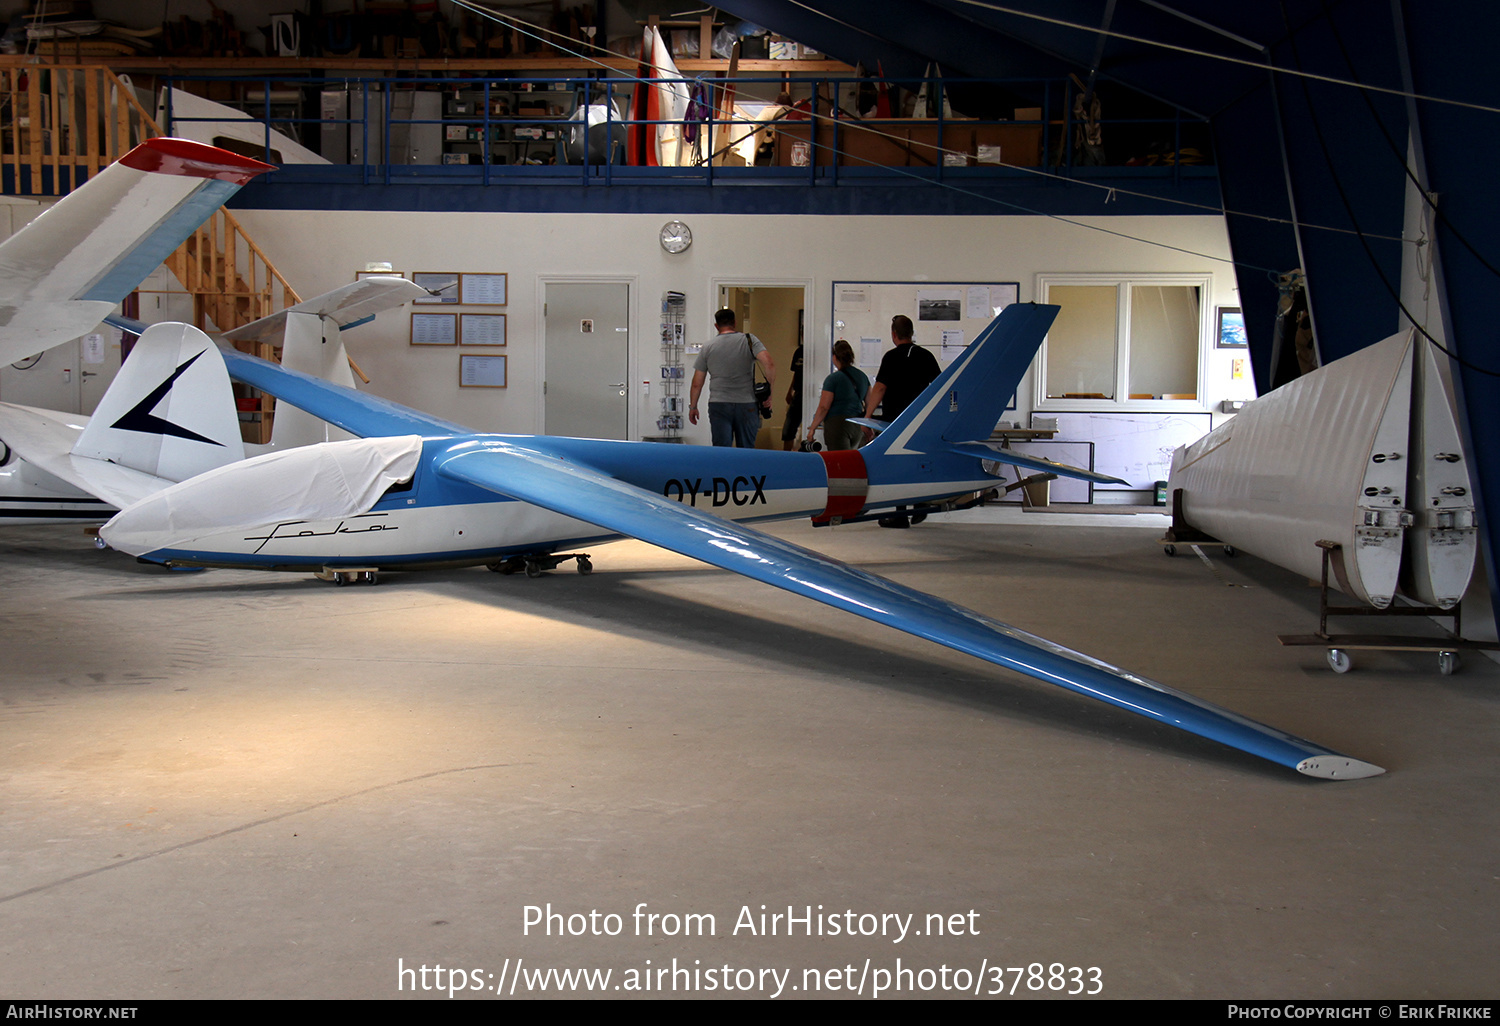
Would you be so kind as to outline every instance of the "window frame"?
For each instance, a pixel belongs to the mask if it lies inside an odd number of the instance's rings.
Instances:
[[[1048,340],[1044,339],[1036,360],[1033,409],[1038,412],[1072,411],[1083,412],[1138,411],[1169,412],[1201,412],[1207,409],[1203,399],[1207,383],[1207,366],[1214,327],[1213,277],[1211,273],[1158,273],[1136,274],[1076,273],[1038,273],[1035,294],[1039,303],[1047,303],[1050,289],[1055,286],[1116,286],[1117,290],[1114,399],[1081,399],[1051,398],[1047,396]],[[1188,286],[1199,288],[1199,321],[1194,400],[1129,399],[1130,348],[1130,308],[1134,286]]]

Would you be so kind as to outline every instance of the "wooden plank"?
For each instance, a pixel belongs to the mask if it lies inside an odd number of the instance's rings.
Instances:
[[[720,98],[716,136],[711,152],[719,154],[713,161],[718,166],[724,166],[728,153],[720,151],[748,130],[748,126],[728,124],[734,118],[734,103],[737,87],[735,80],[739,64],[741,49],[740,41],[736,40],[732,48],[725,84],[720,87]]]
[[[62,193],[60,175],[61,162],[59,157],[62,141],[62,118],[58,95],[58,80],[64,72],[54,68],[49,74],[50,103],[47,114],[48,126],[50,130],[50,153],[43,155],[49,157],[53,172],[53,194],[58,195]]]
[[[131,122],[130,107],[125,98],[126,86],[111,72],[109,76],[115,95],[116,136],[112,150],[112,159],[117,159],[132,148],[132,139],[130,127]]]
[[[9,100],[9,107],[12,113],[9,126],[9,153],[1,157],[10,168],[15,189],[20,191],[20,161],[22,150],[19,128],[20,115],[25,106],[24,100],[17,87],[17,78],[20,73],[13,70],[8,70],[4,72],[5,93]]]
[[[699,28],[700,32],[699,47],[699,59],[703,60],[712,59],[713,18],[711,13],[700,15]]]
[[[227,237],[232,249],[233,233],[226,229],[221,233],[221,219],[217,211],[208,220],[209,237],[207,249],[203,256],[207,259],[208,288],[221,294],[230,291],[229,279],[224,267],[224,261],[221,257],[221,241]],[[221,323],[221,330],[229,330]]]
[[[101,169],[101,154],[97,134],[100,123],[100,81],[102,74],[94,68],[84,68],[80,73],[84,80],[85,92],[85,126],[83,135],[84,149],[91,178]]]
[[[136,72],[166,75],[216,71],[231,74],[242,74],[256,71],[294,73],[351,71],[358,70],[404,76],[416,71],[463,75],[469,72],[495,73],[514,72],[521,78],[564,71],[597,71],[601,64],[618,71],[634,73],[636,59],[603,56],[587,59],[567,57],[447,58],[426,58],[411,60],[342,57],[294,58],[259,57],[225,58],[140,57],[99,60],[90,63],[110,68],[113,72]],[[798,75],[830,74],[854,78],[855,67],[839,61],[826,59],[794,61]],[[699,58],[676,61],[679,70],[686,72],[724,72],[728,62],[720,58],[707,59]],[[742,72],[781,72],[788,62],[765,59],[743,62]],[[0,69],[33,67],[29,57],[0,55]]]
[[[41,177],[43,140],[42,111],[43,105],[41,83],[42,73],[40,69],[34,69],[28,76],[28,135],[31,177],[31,192],[38,195],[41,191]]]

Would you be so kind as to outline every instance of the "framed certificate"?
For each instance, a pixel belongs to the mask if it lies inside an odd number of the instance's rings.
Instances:
[[[456,272],[412,272],[412,282],[434,294],[427,298],[415,299],[414,303],[420,305],[449,304],[457,304],[459,300],[458,286],[460,275]]]
[[[465,312],[460,314],[460,344],[466,346],[506,346],[506,314],[472,313]]]
[[[456,345],[458,340],[458,322],[456,313],[412,313],[411,319],[410,345],[445,346]]]
[[[503,355],[462,355],[460,359],[460,387],[471,387],[505,388],[507,384],[507,357]]]
[[[507,273],[462,273],[460,277],[460,301],[465,305],[507,305]]]
[[[1237,307],[1219,307],[1217,311],[1217,330],[1215,344],[1215,348],[1248,348],[1248,338],[1242,309]]]

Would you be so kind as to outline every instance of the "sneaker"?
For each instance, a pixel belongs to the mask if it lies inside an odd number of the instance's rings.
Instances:
[[[927,519],[927,514],[919,512],[917,513],[913,513],[910,518],[910,524],[914,527]]]

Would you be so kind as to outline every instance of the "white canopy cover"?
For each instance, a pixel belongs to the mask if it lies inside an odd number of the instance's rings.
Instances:
[[[421,436],[410,435],[331,442],[263,455],[213,470],[163,490],[122,510],[100,530],[100,535],[111,547],[137,556],[162,549],[188,547],[194,540],[225,531],[240,530],[285,521],[334,519],[368,512],[391,485],[410,479],[416,471],[422,448]]]

